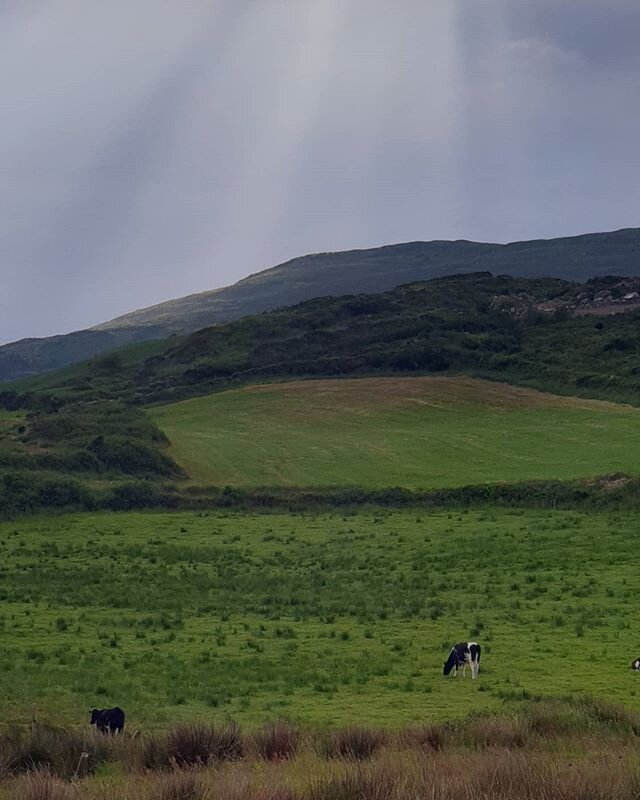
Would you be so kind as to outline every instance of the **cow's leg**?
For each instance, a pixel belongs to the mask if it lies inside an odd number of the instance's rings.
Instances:
[[[479,663],[476,657],[472,662],[471,666],[472,672],[472,678],[475,680],[477,677],[479,669]]]
[[[472,659],[471,655],[468,651],[465,656],[465,671],[466,669],[467,664],[468,664],[470,668],[472,679],[475,679],[474,667],[474,663]]]

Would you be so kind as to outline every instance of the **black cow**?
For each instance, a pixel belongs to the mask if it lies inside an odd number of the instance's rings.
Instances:
[[[631,664],[631,669],[633,670],[640,671],[640,658],[634,660]]]
[[[90,713],[90,724],[95,725],[97,729],[103,733],[122,733],[124,729],[125,719],[125,713],[120,707],[115,707],[110,709],[92,709]]]
[[[463,677],[466,677],[466,669],[467,665],[471,668],[472,680],[478,676],[481,653],[481,646],[475,642],[464,642],[453,645],[447,660],[443,665],[443,675],[448,676],[453,669],[455,677],[460,666],[463,670]]]

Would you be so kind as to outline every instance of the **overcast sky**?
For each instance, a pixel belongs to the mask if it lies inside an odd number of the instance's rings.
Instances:
[[[220,286],[299,254],[421,239],[460,238],[500,241],[562,235],[640,225],[640,0],[0,0],[0,341],[71,331],[162,300]]]

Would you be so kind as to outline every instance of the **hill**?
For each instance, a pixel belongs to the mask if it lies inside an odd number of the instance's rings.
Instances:
[[[191,331],[219,322],[284,306],[289,306],[311,298],[387,291],[400,285],[460,273],[486,271],[518,277],[555,277],[580,282],[604,274],[640,276],[640,228],[547,240],[537,240],[503,244],[451,241],[414,242],[369,249],[307,255],[252,275],[232,286],[179,299],[130,313],[97,327],[104,330],[160,324],[166,328],[182,332]]]
[[[463,373],[556,392],[636,403],[640,386],[637,358],[640,348],[639,317],[636,300],[624,301],[628,279],[602,278],[581,285],[556,279],[519,279],[483,273],[442,278],[401,287],[382,294],[315,299],[295,306],[204,329],[186,337],[170,340],[149,357],[148,344],[127,351],[124,359],[117,353],[14,387],[18,392],[56,395],[66,401],[121,399],[141,405],[170,402],[249,382],[298,377],[321,377],[405,374]],[[593,316],[603,295],[608,309],[614,301],[629,312]]]
[[[192,495],[181,464],[180,437],[202,421],[188,414],[181,432],[179,414],[171,410],[166,424],[175,448],[153,419],[161,419],[148,408],[250,385],[304,378],[367,378],[465,375],[499,381],[505,397],[512,391],[506,384],[526,386],[549,392],[639,404],[640,312],[628,279],[602,278],[580,285],[556,279],[516,279],[483,273],[445,278],[401,287],[383,294],[314,299],[294,307],[243,319],[162,343],[143,343],[0,391],[0,407],[13,414],[0,427],[0,504],[17,510],[44,506],[131,508],[153,505],[206,505],[214,499]],[[541,463],[529,471],[524,455],[517,465],[505,448],[495,458],[512,464],[510,470],[473,470],[466,450],[448,474],[460,470],[459,481],[586,475],[624,469],[636,473],[632,457],[617,448],[622,435],[610,415],[603,427],[581,416],[572,435],[570,418],[543,414],[532,428],[515,414],[503,430],[493,426],[489,408],[477,413],[473,424],[504,437],[517,435],[519,450],[531,449]],[[383,422],[393,434],[388,444],[409,467],[404,471],[386,467],[377,479],[356,433],[348,430],[352,420],[334,420],[352,447],[344,461],[351,469],[335,471],[335,459],[310,459],[315,468],[265,472],[244,450],[238,473],[222,470],[216,477],[232,483],[244,474],[248,486],[275,479],[268,492],[281,491],[295,479],[321,488],[345,479],[344,490],[362,480],[365,494],[385,481],[415,486],[424,467],[431,486],[447,486],[446,469],[439,477],[403,439],[413,438],[425,419],[416,417],[403,429],[403,421],[381,408],[366,423],[366,435],[374,438]],[[285,457],[296,457],[279,442],[249,425],[245,433]],[[546,468],[554,463],[540,448],[541,439],[551,440],[557,430],[561,455],[557,472]],[[228,409],[232,398],[202,401],[202,414]],[[194,458],[211,459],[202,441],[184,460],[188,472]],[[318,445],[314,458],[324,451],[312,428],[299,432],[309,445]],[[235,443],[220,435],[217,441],[229,465]],[[474,437],[459,407],[453,421]],[[598,445],[594,448],[578,441],[586,432]],[[434,440],[448,457],[447,445],[439,433]],[[234,497],[216,497],[215,502],[235,502]],[[144,489],[134,484],[141,479],[148,481]],[[482,446],[491,452],[491,442],[483,440]],[[634,430],[631,419],[621,425]],[[122,492],[114,483],[125,480]]]
[[[569,479],[613,472],[640,473],[640,410],[626,406],[568,398],[468,378],[408,377],[349,380],[324,380],[253,386],[150,409],[151,418],[171,442],[170,454],[198,483],[249,487],[270,486],[333,486],[434,488],[531,479]]]
[[[231,286],[182,298],[130,313],[86,331],[50,338],[25,340],[0,347],[0,382],[43,372],[81,361],[125,343],[162,338],[173,333],[186,334],[207,326],[290,305],[316,297],[389,291],[399,285],[451,274],[485,271],[523,277],[557,277],[574,281],[584,281],[592,277],[605,274],[640,276],[640,228],[548,240],[519,242],[505,245],[458,241],[413,242],[364,250],[308,255],[257,273]]]

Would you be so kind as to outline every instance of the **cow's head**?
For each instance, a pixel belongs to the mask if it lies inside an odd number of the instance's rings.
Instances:
[[[94,708],[90,710],[90,724],[95,726],[98,722],[101,714],[100,710]]]
[[[454,648],[452,648],[448,658],[443,664],[443,676],[448,676],[453,668],[457,663],[457,656]]]

